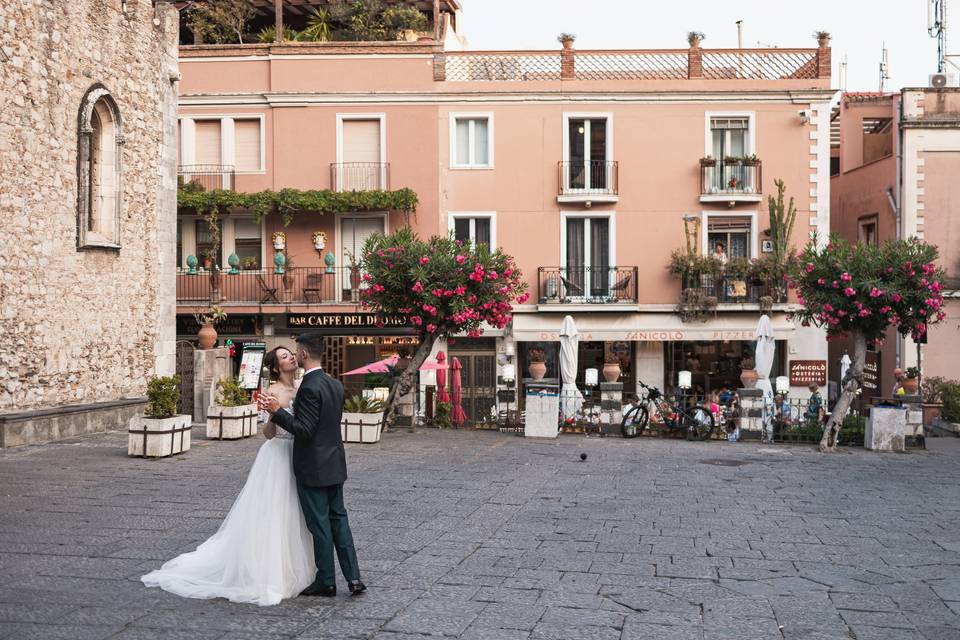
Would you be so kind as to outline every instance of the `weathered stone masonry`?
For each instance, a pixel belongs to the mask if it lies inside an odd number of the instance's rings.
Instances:
[[[177,11],[166,2],[107,0],[3,0],[0,9],[0,193],[0,446],[63,437],[84,430],[122,427],[123,410],[113,406],[118,400],[142,397],[147,377],[153,373],[170,374],[174,371],[175,304]],[[78,249],[78,116],[84,94],[97,83],[104,85],[118,108],[123,128],[119,249]],[[10,434],[9,424],[31,418],[9,414],[38,411],[39,420],[64,406],[99,404],[78,412],[86,416],[71,426],[63,417]],[[63,414],[78,415],[77,406]]]

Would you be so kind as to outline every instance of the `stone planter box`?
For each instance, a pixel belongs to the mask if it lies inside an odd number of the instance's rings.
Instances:
[[[233,407],[225,407],[217,405],[209,407],[207,411],[206,438],[219,440],[232,439],[239,439],[256,435],[257,431],[258,412],[256,403]]]
[[[949,422],[938,416],[938,417],[933,420],[932,425],[935,431],[942,435],[947,435],[960,436],[960,423]]]
[[[341,429],[342,441],[349,443],[375,443],[380,441],[384,413],[350,413],[346,412],[342,414]]]
[[[128,455],[139,457],[166,457],[188,451],[191,445],[191,423],[192,417],[188,415],[178,415],[168,418],[157,419],[140,415],[130,418],[128,430]]]

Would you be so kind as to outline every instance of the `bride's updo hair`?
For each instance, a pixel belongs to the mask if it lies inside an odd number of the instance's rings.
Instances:
[[[269,369],[271,382],[279,380],[279,363],[278,350],[286,350],[292,354],[292,351],[288,348],[284,346],[278,346],[266,353],[264,357],[263,364],[264,367]]]

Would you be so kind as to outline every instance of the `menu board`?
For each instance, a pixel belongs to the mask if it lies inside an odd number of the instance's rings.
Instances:
[[[240,382],[240,386],[245,389],[256,389],[259,387],[260,379],[265,353],[265,343],[244,343],[243,348],[239,374]]]

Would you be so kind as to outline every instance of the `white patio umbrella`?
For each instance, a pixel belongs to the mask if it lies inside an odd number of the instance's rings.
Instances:
[[[578,367],[578,346],[580,336],[572,317],[568,314],[563,321],[560,336],[560,367],[562,380],[561,395],[561,411],[564,418],[574,417],[583,403],[583,397],[576,385],[576,378]]]
[[[852,363],[851,359],[847,353],[844,353],[840,361],[840,384],[842,385],[844,379],[849,368]]]
[[[773,390],[769,377],[772,366],[776,348],[772,326],[768,315],[761,315],[756,331],[755,362],[758,377],[756,387],[763,391],[763,414],[764,430],[769,440],[772,435],[773,401]]]

